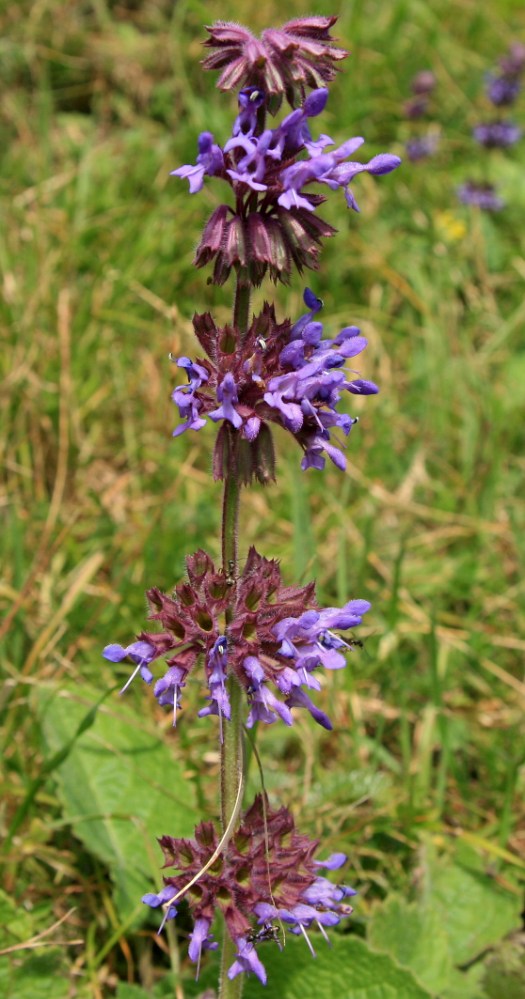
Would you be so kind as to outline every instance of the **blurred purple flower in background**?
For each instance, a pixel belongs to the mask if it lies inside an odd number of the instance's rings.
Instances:
[[[476,206],[486,211],[495,212],[501,210],[505,205],[505,201],[497,194],[493,185],[489,183],[483,183],[472,181],[466,181],[457,190],[459,200],[464,204]]]
[[[433,155],[437,150],[439,143],[439,139],[437,135],[433,134],[426,135],[412,138],[407,141],[405,147],[407,156],[410,162],[415,162]]]
[[[503,75],[497,76],[491,74],[487,75],[486,90],[487,95],[492,104],[498,107],[510,105],[514,103],[521,89],[521,84],[516,78]]]
[[[473,136],[479,143],[487,148],[504,148],[514,144],[519,140],[522,134],[521,129],[512,123],[507,121],[495,121],[495,122],[477,125],[473,130]]]
[[[403,107],[405,117],[409,119],[416,119],[425,115],[427,111],[430,97],[434,91],[437,82],[434,74],[431,70],[427,69],[419,72],[413,77],[410,86],[411,91],[414,96],[406,102]]]

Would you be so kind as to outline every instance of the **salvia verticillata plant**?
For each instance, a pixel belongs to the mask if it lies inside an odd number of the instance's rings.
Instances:
[[[209,312],[194,314],[198,356],[176,358],[179,377],[172,396],[179,415],[173,436],[216,426],[212,473],[223,484],[222,555],[219,565],[202,549],[186,558],[186,577],[168,595],[155,585],[146,593],[151,625],[126,646],[114,643],[103,649],[106,659],[131,666],[123,691],[139,674],[176,723],[190,672],[203,691],[199,716],[211,716],[210,738],[218,739],[221,759],[220,825],[201,821],[191,841],[163,834],[159,841],[168,871],[160,891],[144,894],[144,903],[163,912],[160,925],[175,918],[183,900],[194,918],[188,954],[199,970],[203,951],[219,948],[214,935],[223,928],[220,988],[221,999],[240,996],[246,972],[268,980],[260,950],[269,941],[283,947],[287,933],[302,935],[314,955],[310,929],[325,933],[353,911],[347,900],[356,892],[323,876],[345,864],[345,854],[316,857],[319,843],[298,832],[287,808],[273,808],[264,792],[246,809],[243,802],[245,776],[244,731],[259,722],[293,724],[295,709],[305,708],[314,721],[330,731],[332,723],[316,701],[324,670],[340,670],[357,641],[352,634],[371,605],[363,599],[351,599],[342,607],[319,607],[313,582],[300,586],[287,584],[277,562],[250,548],[243,566],[238,557],[238,514],[242,486],[275,480],[274,424],[289,432],[302,450],[301,468],[323,469],[327,457],[342,471],[345,467],[344,441],[357,421],[342,408],[345,396],[377,393],[377,386],[354,371],[353,360],[366,348],[366,340],[352,324],[327,337],[319,318],[323,303],[309,287],[304,292],[305,313],[297,317],[278,319],[275,305],[266,302],[258,315],[251,315],[251,293],[265,278],[288,283],[294,271],[317,268],[322,241],[336,232],[318,213],[329,191],[342,189],[347,207],[358,210],[352,182],[361,172],[383,175],[399,166],[399,158],[384,152],[364,162],[353,159],[364,140],[356,136],[339,143],[316,127],[328,99],[328,87],[346,53],[330,35],[336,17],[303,17],[255,37],[241,25],[219,21],[210,27],[204,68],[220,70],[219,88],[237,93],[237,110],[230,136],[199,135],[195,163],[174,169],[173,176],[188,181],[190,194],[197,194],[205,183],[222,181],[225,198],[205,223],[195,258],[196,267],[212,264],[211,282],[221,285],[233,276],[235,292],[231,323],[220,327]]]

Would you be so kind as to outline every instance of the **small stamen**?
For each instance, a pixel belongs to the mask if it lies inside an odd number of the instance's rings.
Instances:
[[[141,660],[130,677],[128,679],[123,687],[118,694],[122,695],[130,685],[137,674],[145,663],[143,660]]]
[[[316,958],[316,954],[312,945],[309,939],[305,929],[302,923],[299,923],[299,928],[305,939],[312,956],[312,957]]]
[[[318,927],[326,942],[329,947],[333,946],[322,924],[316,920]]]

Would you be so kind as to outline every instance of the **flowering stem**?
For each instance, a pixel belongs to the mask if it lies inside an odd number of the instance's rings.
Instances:
[[[243,752],[242,741],[243,707],[242,690],[235,677],[231,677],[227,682],[231,708],[231,718],[224,730],[224,740],[221,747],[221,815],[223,831],[225,830],[234,811],[237,802],[240,782],[244,782]],[[228,970],[235,961],[237,946],[231,938],[225,924],[221,960],[219,999],[240,999],[242,992],[244,975],[238,975],[234,980],[230,980],[227,975]]]
[[[242,738],[243,728],[243,691],[234,675],[226,681],[231,710],[230,720],[224,727],[223,740],[221,744],[221,823],[224,834],[232,820],[237,827],[245,776]],[[236,580],[238,572],[238,519],[241,487],[238,474],[238,435],[230,430],[227,440],[227,472],[224,485],[222,529],[222,551],[223,569],[229,580]],[[239,975],[233,980],[228,979],[227,970],[234,963],[237,948],[225,925],[221,962],[219,999],[240,999],[243,986],[243,976]],[[247,331],[251,293],[251,287],[238,281],[235,296],[233,322],[242,335]]]

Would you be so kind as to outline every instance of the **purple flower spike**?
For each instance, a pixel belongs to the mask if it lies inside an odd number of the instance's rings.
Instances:
[[[513,42],[510,46],[507,54],[500,59],[500,66],[505,77],[512,78],[519,77],[525,68],[525,45],[520,42]]]
[[[303,469],[311,467],[323,469],[326,454],[337,467],[344,469],[346,461],[339,442],[333,442],[332,434],[339,430],[346,437],[357,419],[338,410],[343,394],[372,395],[379,391],[374,382],[356,377],[356,371],[345,372],[345,363],[362,352],[368,344],[357,326],[346,326],[332,339],[323,338],[323,325],[316,318],[324,303],[308,287],[303,294],[307,311],[292,324],[288,321],[278,326],[272,309],[266,304],[235,351],[222,352],[221,345],[230,333],[215,326],[209,314],[194,317],[195,332],[210,360],[191,361],[187,358],[180,358],[177,365],[186,371],[190,384],[174,389],[173,396],[184,423],[174,432],[178,434],[190,429],[200,429],[209,417],[215,422],[226,420],[249,443],[250,456],[246,466],[246,483],[255,478],[264,483],[264,463],[259,477],[260,451],[268,437],[268,422],[278,423],[294,436],[304,452]],[[223,440],[219,436],[214,463],[215,478],[223,478]]]

